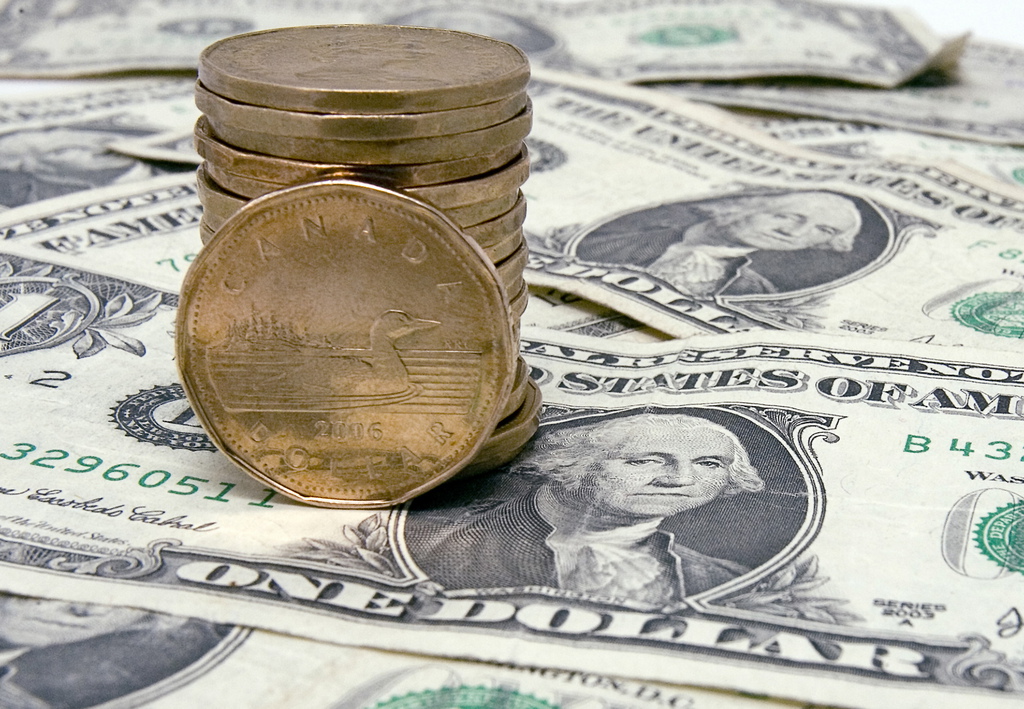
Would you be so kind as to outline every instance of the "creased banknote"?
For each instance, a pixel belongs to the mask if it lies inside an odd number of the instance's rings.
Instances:
[[[531,252],[528,282],[576,293],[678,337],[688,336],[695,325],[713,333],[762,328],[826,332],[1017,350],[1024,285],[1021,234],[1024,224],[1024,191],[962,168],[898,160],[853,160],[797,149],[695,104],[673,103],[658,92],[539,72],[532,85],[535,113],[533,170],[525,188],[531,206],[526,223]]]
[[[230,35],[276,27],[309,24],[379,23],[436,26],[489,35],[511,42],[526,51],[536,65],[626,81],[810,75],[881,86],[895,86],[922,71],[942,48],[942,41],[907,11],[807,0],[659,0],[640,3],[624,0],[578,2],[567,4],[521,0],[503,3],[500,8],[482,0],[410,0],[369,3],[362,0],[328,0],[317,3],[229,0],[213,3],[173,0],[107,0],[103,3],[8,0],[0,5],[0,74],[19,77],[67,76],[142,69],[194,69],[201,50],[215,40]]]
[[[951,161],[1017,186],[1024,185],[1024,148],[948,138],[870,124],[810,119],[761,119],[749,118],[749,123],[777,138],[801,147],[843,158],[864,159],[879,159],[908,157],[920,162],[942,163]]]
[[[82,190],[146,179],[155,175],[186,169],[178,165],[145,162],[106,149],[110,142],[159,134],[169,130],[179,130],[193,122],[198,113],[193,104],[194,80],[169,78],[141,79],[84,83],[77,90],[24,96],[0,102],[0,211]]]
[[[1024,48],[973,39],[968,42],[956,71],[928,72],[909,84],[896,90],[871,90],[838,85],[826,85],[810,80],[728,83],[668,83],[656,85],[658,89],[693,99],[726,106],[750,108],[847,121],[859,121],[963,139],[1010,145],[1024,144],[1024,119],[1020,110],[1024,101]]]
[[[105,187],[27,205],[0,213],[0,250],[40,257],[55,263],[105,273],[126,274],[125,265],[129,264],[128,277],[138,282],[162,288],[176,295],[189,265],[202,245],[198,229],[203,210],[197,191],[194,171],[154,177],[143,181]]]
[[[1021,447],[1015,435],[1024,411],[1024,375],[1013,355],[771,332],[641,346],[524,328],[522,349],[545,396],[542,430],[527,452],[506,468],[444,488],[399,508],[374,513],[310,508],[282,499],[238,470],[210,446],[181,393],[170,352],[175,294],[138,283],[131,261],[122,262],[124,279],[11,255],[2,260],[5,345],[1,358],[8,411],[0,439],[0,588],[9,592],[83,602],[102,602],[296,634],[327,642],[714,687],[856,707],[1016,706],[1024,689],[1024,627],[1020,607]],[[365,417],[324,412],[321,435],[364,436]],[[257,431],[270,454],[304,468],[302,451],[275,449],[275,432]]]
[[[531,176],[524,188],[530,207],[525,225],[532,255],[525,275],[532,285],[574,293],[676,337],[754,329],[788,329],[1014,350],[1024,327],[1020,324],[1024,303],[1020,234],[1024,226],[1024,192],[972,172],[914,162],[849,160],[797,148],[737,122],[718,109],[682,102],[652,91],[540,72],[531,87],[536,120],[531,141]],[[194,233],[202,212],[191,174],[179,174],[9,211],[0,220],[0,238],[12,252],[106,272],[112,243],[132,252],[136,277],[174,291],[200,243]],[[145,236],[166,235],[150,244]]]
[[[643,343],[649,343],[667,340],[671,337],[643,325],[639,322],[610,309],[587,301],[580,297],[551,288],[533,288],[530,292],[530,298],[526,310],[521,318],[521,324],[525,326],[541,327],[593,337]],[[693,334],[702,334],[695,327]]]
[[[195,150],[192,124],[195,122],[190,121],[187,130],[172,130],[149,136],[119,139],[106,144],[107,149],[126,155],[146,160],[198,165],[202,159]]]
[[[117,252],[115,270],[124,273],[122,263],[132,263],[133,279],[177,292],[185,273],[201,247],[198,229],[202,214],[193,174],[180,175],[168,175],[133,184],[112,186],[61,199],[27,205],[0,215],[0,222],[8,225],[4,233],[7,252],[35,255],[57,263],[104,272],[112,267],[111,252]],[[578,296],[548,288],[540,288],[531,293],[529,306],[521,320],[522,324],[540,326],[598,337],[619,338],[640,342],[662,341],[671,337],[608,308],[586,301]],[[701,330],[693,328],[690,334],[701,334]]]
[[[351,648],[189,617],[170,615],[128,607],[0,595],[0,669],[0,704],[7,709],[34,709],[58,706],[73,709],[102,706],[190,709],[199,705],[230,709],[301,707],[308,709],[402,709],[431,706],[512,707],[523,709],[779,709],[793,704],[761,701],[728,693],[636,682],[587,672],[501,666]]]

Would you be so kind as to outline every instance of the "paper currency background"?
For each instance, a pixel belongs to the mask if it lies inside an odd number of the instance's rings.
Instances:
[[[537,444],[509,467],[394,510],[371,513],[313,510],[284,500],[231,466],[210,444],[184,399],[172,361],[176,291],[200,244],[191,132],[193,76],[182,74],[0,82],[0,381],[7,404],[0,431],[0,591],[0,706],[321,706],[355,708],[437,705],[554,707],[1011,706],[1024,690],[1021,420],[1024,410],[1020,357],[1024,200],[1021,190],[1019,20],[1005,4],[923,5],[911,32],[928,51],[973,28],[956,72],[932,72],[891,90],[821,79],[900,83],[908,52],[885,55],[896,30],[874,15],[800,3],[515,3],[496,10],[463,3],[366,4],[339,0],[316,8],[316,21],[445,21],[519,42],[536,66],[528,231],[534,256],[523,353],[548,402]],[[10,75],[57,75],[188,66],[188,57],[217,36],[304,18],[307,7],[165,3],[0,3],[0,66]],[[679,91],[709,103],[792,110],[801,116],[721,111],[678,101]],[[802,250],[751,241],[770,230],[806,240]],[[641,89],[619,81],[659,80]]]

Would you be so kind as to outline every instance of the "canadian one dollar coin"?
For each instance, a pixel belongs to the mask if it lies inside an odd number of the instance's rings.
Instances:
[[[307,503],[331,507],[384,507],[404,501],[450,478],[472,460],[494,430],[510,393],[517,362],[506,296],[492,264],[476,244],[434,208],[405,195],[374,185],[342,180],[325,180],[284,189],[249,202],[230,217],[197,256],[184,281],[178,315],[176,348],[181,380],[194,410],[218,447],[243,469],[280,492]]]

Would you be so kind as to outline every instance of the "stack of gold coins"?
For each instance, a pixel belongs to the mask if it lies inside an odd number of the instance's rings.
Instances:
[[[453,228],[447,239],[464,239],[483,260],[501,292],[509,331],[508,391],[471,456],[437,477],[478,472],[506,463],[527,443],[539,424],[540,394],[518,352],[519,322],[528,298],[523,272],[528,254],[522,230],[526,207],[520,188],[530,173],[524,141],[533,119],[526,89],[530,68],[523,53],[511,45],[482,36],[437,29],[375,25],[344,25],[287,28],[234,36],[212,44],[201,54],[195,98],[202,115],[195,126],[195,146],[204,160],[197,173],[199,192],[205,210],[201,230],[205,251],[221,240],[222,231],[232,232],[224,241],[245,242],[238,232],[253,233],[260,209],[280,209],[281,195],[301,185],[333,184],[344,192],[365,184],[376,188],[368,199],[383,210],[428,208],[440,212]],[[378,490],[365,483],[357,495],[300,492],[264,473],[262,477],[285,493],[312,503],[339,506],[371,506],[398,501],[412,495]],[[413,284],[389,281],[389,264],[381,262],[379,278],[387,289],[415,288]],[[368,211],[364,242],[375,238],[374,213]],[[254,474],[253,464],[234,455],[230,441],[217,442]],[[443,440],[447,431],[441,421],[433,433]],[[368,430],[373,421],[342,424]],[[319,425],[336,428],[336,421],[326,416]],[[218,424],[197,411],[209,430]],[[247,323],[248,333],[270,326]],[[182,366],[183,380],[195,374]],[[400,251],[407,261],[418,253]],[[304,460],[305,453],[295,453],[293,462]],[[189,398],[202,399],[194,390]]]

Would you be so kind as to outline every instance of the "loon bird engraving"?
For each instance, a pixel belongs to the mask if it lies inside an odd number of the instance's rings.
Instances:
[[[209,364],[211,379],[219,399],[226,409],[238,411],[316,411],[378,405],[405,401],[417,395],[422,389],[410,380],[408,371],[396,348],[396,341],[412,333],[440,325],[437,321],[416,318],[401,310],[388,310],[376,317],[369,329],[369,348],[340,348],[323,341],[314,342],[291,333],[283,334],[284,329],[276,324],[259,324],[256,329],[273,332],[272,336],[256,335],[246,330],[227,345],[209,350]]]
[[[330,369],[330,387],[351,397],[373,397],[401,395],[407,392],[415,385],[410,384],[408,372],[395,347],[395,341],[416,331],[433,327],[440,323],[434,321],[414,318],[403,311],[389,310],[376,318],[370,328],[370,348],[366,350],[337,350],[338,355],[351,358],[352,367],[346,370],[336,366]]]

